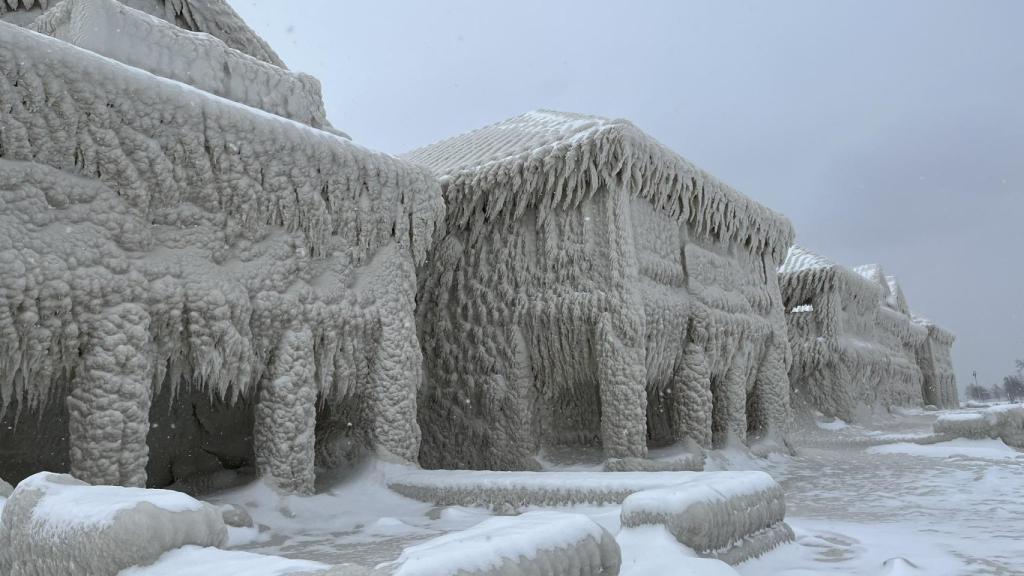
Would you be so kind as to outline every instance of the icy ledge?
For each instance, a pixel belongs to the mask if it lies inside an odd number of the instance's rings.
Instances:
[[[709,473],[695,475],[686,481],[667,488],[642,491],[629,496],[622,504],[621,518],[622,526],[628,528],[650,525],[662,525],[681,543],[693,549],[700,556],[722,560],[730,564],[737,564],[794,539],[793,531],[785,524],[785,498],[783,490],[768,474],[761,472],[722,472],[709,477]]]

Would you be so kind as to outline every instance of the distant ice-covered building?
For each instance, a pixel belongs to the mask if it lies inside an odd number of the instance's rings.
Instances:
[[[923,400],[925,404],[947,409],[959,407],[959,398],[952,360],[952,347],[955,341],[955,335],[950,331],[922,317],[915,317],[914,321],[927,329],[928,335],[918,351],[917,358],[923,377]]]
[[[644,458],[648,448],[692,440],[703,446],[722,445],[731,437],[748,441],[777,432],[788,419],[788,344],[776,271],[794,235],[789,221],[749,199],[694,166],[628,122],[560,112],[536,111],[413,151],[405,157],[429,167],[441,178],[448,206],[447,228],[419,275],[418,318],[426,375],[419,399],[423,439],[420,462],[427,467],[512,469],[534,468],[539,449],[560,446],[600,446],[608,458]]]
[[[920,405],[925,384],[919,357],[928,339],[928,329],[912,319],[907,301],[895,277],[886,275],[879,265],[862,266],[851,270],[799,246],[793,246],[779,270],[779,279],[787,314],[788,329],[794,358],[789,378],[793,392],[827,415],[853,420],[858,406],[881,406]]]
[[[0,19],[26,24],[32,31],[0,20],[0,466],[7,480],[17,481],[37,470],[68,471],[90,483],[190,487],[253,467],[284,490],[307,492],[313,489],[314,461],[330,466],[368,448],[414,462],[420,449],[415,396],[421,379],[421,357],[414,324],[415,266],[423,262],[445,212],[439,184],[429,170],[359,146],[329,130],[316,80],[290,71],[222,0],[132,0],[135,10],[113,0],[18,1],[0,4]]]

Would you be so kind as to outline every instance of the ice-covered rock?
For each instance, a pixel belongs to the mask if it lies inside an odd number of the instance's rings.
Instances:
[[[427,165],[441,177],[449,209],[445,232],[420,276],[418,319],[427,372],[420,395],[420,421],[424,434],[421,464],[432,468],[533,469],[538,448],[549,445],[601,445],[608,459],[644,458],[648,448],[691,439],[704,446],[780,433],[788,420],[788,344],[775,270],[792,241],[793,229],[785,218],[748,199],[655,141],[627,121],[551,111],[536,111],[410,152],[405,158]]]
[[[682,482],[668,487],[637,492],[626,498],[622,505],[621,520],[624,527],[637,527],[647,525],[663,525],[680,542],[705,557],[720,559],[731,564],[736,564],[772,549],[780,544],[793,540],[793,533],[785,523],[785,496],[783,490],[768,474],[761,472],[698,473]]]
[[[1006,445],[1018,448],[1024,448],[1024,404],[1008,404],[990,407],[981,412],[959,413],[945,414],[940,416],[933,425],[934,432],[947,436],[974,439],[997,438],[1002,440]]]
[[[614,538],[605,529],[584,515],[549,512],[530,512],[522,515],[491,518],[465,531],[454,532],[405,549],[395,562],[379,566],[395,576],[540,576],[544,575],[575,576],[613,576],[618,575],[621,561],[620,550]]]
[[[166,552],[185,545],[219,546],[225,543],[228,532],[218,509],[178,492],[109,486],[91,486],[66,475],[43,472],[22,480],[6,503],[0,525],[0,573],[16,576],[93,576],[114,575],[124,568],[152,563]]]
[[[0,498],[6,498],[10,496],[14,489],[14,487],[9,483],[0,478]]]

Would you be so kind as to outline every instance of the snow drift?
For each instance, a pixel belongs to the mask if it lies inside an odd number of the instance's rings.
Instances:
[[[379,566],[377,570],[397,576],[540,576],[544,575],[575,576],[614,576],[618,574],[621,561],[619,546],[612,535],[585,515],[551,512],[531,512],[519,516],[491,518],[467,530],[448,534],[405,549],[395,562]]]

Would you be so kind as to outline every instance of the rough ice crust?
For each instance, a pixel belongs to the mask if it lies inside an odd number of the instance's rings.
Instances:
[[[124,0],[120,3],[161,18],[186,30],[207,33],[219,39],[232,48],[281,68],[285,68],[284,63],[265,41],[252,30],[230,6],[226,0]],[[28,25],[45,12],[61,5],[62,0],[6,0],[0,3],[0,20],[6,20],[19,25]]]
[[[422,470],[396,474],[388,478],[388,488],[408,497],[442,506],[484,506],[496,509],[516,509],[528,506],[567,506],[577,504],[617,504],[633,493],[690,482],[711,483],[730,480],[734,473],[719,472],[527,472]]]
[[[850,270],[801,247],[794,246],[779,270],[779,279],[785,307],[793,361],[790,371],[790,381],[794,394],[825,414],[853,422],[857,405],[880,406],[921,405],[926,384],[920,363],[922,347],[927,345],[928,329],[905,313],[906,301],[894,278],[889,277],[876,265]]]
[[[784,317],[774,271],[793,236],[789,222],[702,172],[625,121],[540,110],[411,152],[405,157],[427,165],[440,175],[449,207],[446,230],[430,261],[420,272],[418,323],[425,354],[425,384],[420,397],[420,422],[425,434],[420,463],[433,468],[537,469],[533,455],[544,445],[601,445],[609,458],[643,458],[649,441],[652,447],[693,440],[704,446],[780,433],[788,417],[788,347]]]
[[[998,438],[1008,445],[1018,448],[1024,448],[1024,405],[1004,405],[990,408],[981,413],[951,414],[940,416],[933,425],[934,431],[947,437],[957,437],[973,439]]]
[[[174,79],[219,96],[319,128],[328,126],[318,80],[308,75],[290,72],[229,47],[222,41],[207,34],[190,32],[149,14],[123,5],[115,0],[64,0],[60,5],[44,14],[30,25],[29,29],[52,36],[88,50],[166,78]]]
[[[931,405],[944,409],[959,408],[959,396],[952,361],[952,347],[955,341],[955,335],[949,331],[924,318],[915,317],[914,322],[926,328],[928,333],[925,341],[918,349],[917,358],[923,374],[923,400],[926,405]]]
[[[184,545],[219,546],[225,542],[227,534],[219,509],[176,492],[87,485],[67,475],[40,473],[22,481],[6,503],[0,525],[0,573],[12,576],[60,575],[65,576],[90,576],[112,574],[134,565],[151,563],[167,551]]]
[[[614,576],[618,574],[621,561],[619,546],[612,535],[585,515],[550,512],[532,512],[517,516],[491,518],[467,530],[448,534],[406,549],[395,562],[379,566],[395,576],[538,576],[552,574],[563,576]]]
[[[711,557],[735,564],[768,551],[778,545],[793,540],[793,532],[784,524],[785,508],[784,490],[767,474],[762,472],[733,472],[713,474],[703,473],[669,487],[638,492],[626,498],[622,505],[621,518],[623,527],[634,527],[651,524],[663,525],[680,542],[705,557]]]
[[[68,397],[73,471],[88,481],[140,485],[144,477],[148,404],[162,386],[197,388],[231,403],[277,381],[269,372],[285,338],[295,330],[310,332],[313,386],[322,407],[361,405],[359,425],[340,431],[356,442],[412,461],[420,440],[415,415],[420,356],[414,325],[415,265],[422,262],[444,210],[437,181],[425,170],[310,127],[243,106],[118,63],[51,38],[0,21],[0,185],[0,407],[12,407],[24,418]],[[309,397],[307,392],[266,396],[286,402]]]

